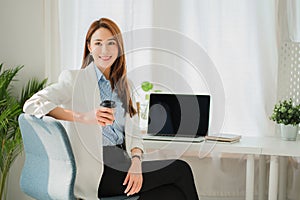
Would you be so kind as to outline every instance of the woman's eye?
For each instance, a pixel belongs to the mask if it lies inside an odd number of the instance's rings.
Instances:
[[[99,42],[97,42],[94,44],[98,46],[101,45],[99,46],[103,45]]]
[[[110,45],[114,45],[117,44],[113,41],[111,41],[107,44]]]

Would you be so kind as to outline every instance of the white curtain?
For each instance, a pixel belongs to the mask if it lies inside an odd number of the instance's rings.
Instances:
[[[59,75],[61,71],[60,64],[60,58],[61,54],[60,43],[59,21],[59,11],[58,0],[45,0],[44,3],[44,11],[45,15],[44,19],[45,43],[45,75],[48,79],[48,83],[52,83],[56,81],[58,76]]]
[[[279,8],[278,16],[279,22],[279,28],[278,30],[280,34],[280,39],[282,43],[285,42],[300,42],[300,1],[298,0],[278,0]]]
[[[288,31],[289,37],[291,41],[296,42],[300,42],[300,1],[298,0],[286,0],[287,10],[287,15]]]
[[[222,82],[224,92],[222,95],[221,87],[218,93],[213,94],[213,99],[222,99],[224,102],[215,101],[213,106],[217,111],[213,110],[211,118],[212,122],[211,131],[219,131],[218,127],[213,127],[222,124],[221,131],[240,134],[248,136],[270,135],[274,134],[274,124],[268,118],[272,111],[272,108],[276,100],[278,55],[277,54],[277,18],[276,1],[244,0],[192,0],[188,1],[172,0],[161,1],[157,0],[154,3],[154,27],[178,31],[205,49],[214,64]],[[165,54],[159,52],[154,55],[155,63],[159,62],[170,67],[180,63],[180,69],[181,73],[190,84],[193,91],[204,92],[210,91],[212,94],[212,88],[217,87],[213,84],[218,81],[211,74],[207,72],[208,68],[199,68],[202,74],[206,74],[208,76],[196,79],[192,77],[196,75],[190,72],[188,64],[179,61],[172,57],[168,60]],[[190,49],[186,42],[179,45],[179,47],[187,51]],[[160,80],[171,78],[166,75],[159,74]],[[222,119],[217,116],[222,115],[223,109],[226,116]],[[203,82],[208,82],[205,89]],[[180,81],[176,87],[180,89]]]
[[[106,17],[111,19],[117,23],[123,33],[129,35],[132,30],[146,27],[151,25],[152,7],[151,1],[138,1],[130,0],[126,1],[112,0],[88,0],[90,1],[82,0],[65,0],[60,2],[60,13],[59,17],[60,21],[62,58],[61,63],[62,69],[80,69],[82,61],[85,38],[88,29],[92,22],[102,17]],[[128,68],[132,66],[131,62],[134,62],[130,58],[130,54],[127,59],[129,60]]]

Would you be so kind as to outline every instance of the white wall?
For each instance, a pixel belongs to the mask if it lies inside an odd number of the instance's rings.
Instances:
[[[14,67],[18,65],[26,65],[19,74],[18,78],[18,82],[15,86],[14,92],[18,94],[23,84],[33,77],[43,79],[45,74],[44,65],[45,60],[44,41],[44,0],[28,0],[24,1],[20,0],[0,0],[0,63],[4,63],[6,67]],[[31,199],[21,192],[19,185],[19,178],[21,169],[24,162],[24,154],[15,162],[11,170],[9,177],[8,199],[14,199],[25,200]]]
[[[38,0],[28,0],[24,1],[16,0],[0,0],[0,26],[1,24],[0,33],[0,63],[5,63],[5,66],[12,67],[19,65],[26,65],[18,75],[19,83],[15,86],[18,88],[28,80],[34,76],[35,76],[43,80],[45,71],[44,68],[44,60],[45,62],[44,49],[44,1]]]

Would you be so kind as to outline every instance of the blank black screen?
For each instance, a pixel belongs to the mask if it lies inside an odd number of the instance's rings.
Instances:
[[[210,95],[199,95],[177,94],[169,94],[155,93],[150,95],[149,111],[148,124],[148,133],[154,135],[187,136],[191,137],[200,136],[204,136],[208,133],[210,99]]]

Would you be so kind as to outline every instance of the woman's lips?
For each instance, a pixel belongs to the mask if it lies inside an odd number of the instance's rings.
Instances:
[[[100,56],[100,60],[101,58],[103,61],[107,61],[113,56]]]

